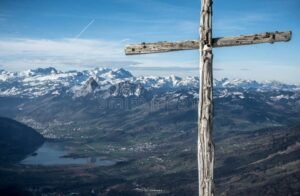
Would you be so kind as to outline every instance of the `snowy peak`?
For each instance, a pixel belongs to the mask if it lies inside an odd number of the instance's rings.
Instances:
[[[119,69],[114,69],[113,71],[113,75],[117,77],[118,78],[129,78],[134,76],[128,71],[122,68]]]
[[[92,77],[90,77],[84,84],[83,86],[75,86],[73,89],[74,97],[82,97],[94,92],[99,86],[99,85],[96,80]]]
[[[87,71],[82,71],[86,74],[93,77],[98,78],[103,80],[104,79],[112,79],[110,80],[119,79],[132,78],[133,76],[130,72],[125,70],[122,68],[118,69],[104,68],[97,68]]]
[[[236,87],[249,89],[253,88],[254,89],[259,87],[260,85],[257,81],[251,80],[236,79],[232,79],[224,78],[225,79],[218,80],[214,80],[214,86],[222,88],[236,88]]]
[[[10,80],[8,79],[12,78],[16,76],[16,73],[10,72],[4,70],[0,70],[0,82],[3,81]]]
[[[297,89],[297,87],[296,85],[292,85],[286,84],[276,81],[272,81],[258,82],[254,80],[233,79],[232,79],[224,78],[225,79],[217,80],[215,78],[214,82],[214,86],[217,88],[241,88],[245,90],[250,90],[263,91],[274,90],[293,91]]]
[[[199,86],[199,79],[196,77],[189,77],[183,78],[176,76],[172,75],[170,76],[165,77],[151,76],[143,76],[136,78],[136,82],[138,82],[142,84],[146,89],[151,88],[168,90],[173,89],[177,89],[188,88],[186,89],[194,88],[198,88]]]
[[[138,97],[145,93],[145,90],[141,84],[132,83],[128,81],[124,82],[122,82],[116,85],[111,86],[110,89],[110,94],[113,96],[121,96],[123,97],[136,96]]]
[[[51,75],[56,74],[59,72],[53,67],[49,67],[47,68],[43,68],[31,69],[21,72],[21,75],[24,76],[30,77],[31,76],[40,76]]]
[[[93,91],[98,87],[99,87],[98,83],[96,81],[93,77],[90,77],[86,82],[84,86],[82,87],[85,89],[89,89],[87,90]]]
[[[114,69],[110,70],[105,73],[102,74],[101,77],[111,79],[122,79],[129,78],[133,77],[131,73],[121,68],[122,69]]]

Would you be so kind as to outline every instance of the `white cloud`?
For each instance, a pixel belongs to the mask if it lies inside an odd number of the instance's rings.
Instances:
[[[121,42],[122,43],[127,43],[132,40],[129,38],[124,38],[126,39],[122,39]]]
[[[175,59],[173,53],[172,55],[166,54],[161,54],[130,56],[125,56],[124,52],[125,42],[128,40],[114,41],[110,41],[87,39],[58,39],[54,40],[46,39],[0,39],[0,64],[5,66],[5,69],[16,71],[30,68],[39,67],[55,66],[61,69],[83,69],[95,66],[109,66],[124,67],[128,66],[151,67],[155,66],[158,67],[192,67],[197,63],[194,61],[186,61],[186,59]]]
[[[9,39],[5,40],[0,40],[0,56],[11,55],[34,56],[54,56],[58,57],[65,56],[71,56],[78,55],[83,56],[87,55],[105,57],[113,57],[120,56],[120,50],[121,45],[115,42],[104,41],[98,40],[76,39],[46,40],[48,39]]]
[[[80,39],[61,39],[57,40],[39,39],[7,39],[5,40],[0,40],[0,64],[5,65],[7,69],[15,70],[26,69],[33,66],[48,66],[50,65],[71,66],[97,65],[101,66],[105,63],[109,63],[113,64],[119,62],[120,65],[123,61],[126,64],[136,64],[133,62],[129,62],[123,53],[123,44],[120,42],[98,40]]]

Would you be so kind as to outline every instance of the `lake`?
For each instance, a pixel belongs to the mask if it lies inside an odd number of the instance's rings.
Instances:
[[[110,166],[115,164],[119,161],[117,160],[107,160],[99,157],[77,158],[63,157],[69,154],[68,153],[64,148],[62,144],[54,142],[46,142],[32,155],[30,155],[20,162],[21,164],[28,165],[42,165],[46,166],[63,165],[85,165],[87,164],[99,166]]]

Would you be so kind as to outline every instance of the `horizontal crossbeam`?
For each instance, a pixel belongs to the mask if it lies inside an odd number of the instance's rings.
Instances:
[[[213,48],[223,47],[236,46],[256,44],[267,43],[282,42],[286,42],[290,40],[292,35],[291,31],[286,32],[270,32],[251,35],[240,36],[238,37],[231,37],[213,38]],[[131,45],[125,48],[125,53],[127,55],[148,54],[153,53],[158,53],[175,51],[199,49],[199,40],[191,40],[189,41],[166,42],[148,43],[144,43],[135,45]]]

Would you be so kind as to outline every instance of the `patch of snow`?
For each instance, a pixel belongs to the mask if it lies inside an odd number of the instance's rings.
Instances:
[[[279,95],[277,96],[273,96],[270,98],[274,101],[278,101],[284,99],[290,99],[290,96],[286,95]]]

